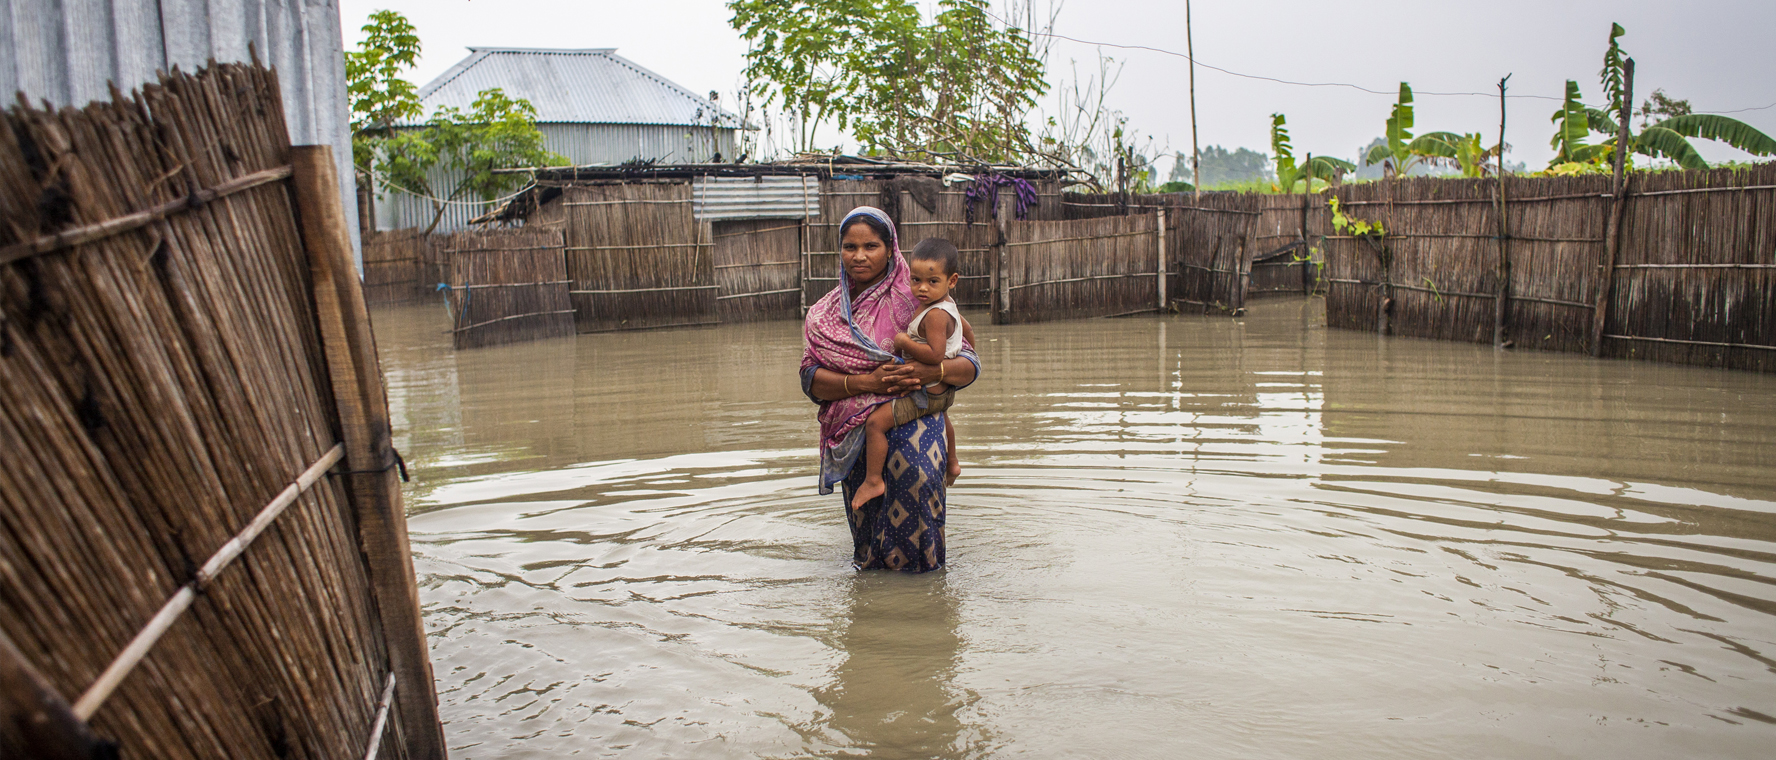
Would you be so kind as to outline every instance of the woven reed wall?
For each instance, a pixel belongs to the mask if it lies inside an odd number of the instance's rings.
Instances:
[[[426,236],[421,228],[406,229],[368,233],[363,242],[363,273],[366,302],[375,305],[404,303],[432,297],[438,283],[445,281],[445,260],[440,236]]]
[[[1156,214],[1055,221],[1007,222],[1002,287],[1009,295],[1009,310],[1001,318],[1014,323],[1123,314],[1158,310],[1159,239]]]
[[[568,274],[579,333],[715,324],[718,320],[711,234],[707,224],[694,220],[689,183],[620,183],[567,188],[561,200],[566,212],[565,235]]]
[[[538,228],[453,233],[441,243],[446,252],[454,347],[460,349],[574,335],[574,312],[570,300],[562,230],[543,227]]]
[[[1608,231],[1613,204],[1609,177],[1508,178],[1505,188],[1508,235],[1501,240],[1494,180],[1413,179],[1346,186],[1335,192],[1352,218],[1382,222],[1388,234],[1378,242],[1326,232],[1329,325],[1446,340],[1492,342],[1498,305],[1501,257],[1509,256],[1510,276],[1503,331],[1514,347],[1574,352],[1593,351],[1595,311],[1605,286],[1604,271],[1611,271],[1602,351],[1604,355],[1769,371],[1775,367],[1776,321],[1772,282],[1776,274],[1776,166],[1766,165],[1747,171],[1671,172],[1632,175],[1622,208],[1621,241],[1611,270]]]
[[[1258,216],[1253,223],[1251,247],[1253,256],[1246,293],[1247,299],[1273,295],[1305,295],[1313,291],[1318,275],[1317,268],[1308,250],[1314,245],[1302,246],[1305,217],[1309,214],[1322,213],[1314,207],[1324,202],[1318,195],[1304,194],[1257,195]]]
[[[1776,164],[1767,163],[1746,171],[1672,172],[1633,176],[1624,213],[1603,345],[1603,355],[1771,372],[1776,368],[1776,274]]]
[[[185,202],[191,191],[287,164],[288,147],[276,78],[269,70],[223,64],[192,75],[174,74],[128,98],[50,113],[19,106],[0,117],[0,248],[166,203],[182,204],[163,220],[87,243],[0,264],[0,446],[8,455],[0,474],[0,632],[67,700],[83,693],[195,570],[339,440],[339,424],[319,337],[309,268],[287,181],[275,181],[198,204]],[[344,484],[325,475],[219,574],[92,717],[92,728],[136,758],[362,758],[390,665]],[[406,757],[401,709],[394,709],[381,756]],[[395,700],[432,699],[430,683],[400,684]]]
[[[808,223],[803,304],[811,304],[837,284],[838,223],[854,208],[867,205],[885,209],[896,222],[903,253],[908,253],[922,240],[938,236],[948,240],[959,249],[961,281],[952,296],[964,308],[988,308],[993,304],[992,273],[996,265],[998,234],[995,216],[985,202],[977,203],[970,223],[966,202],[966,182],[945,187],[936,179],[923,180],[935,188],[933,209],[927,210],[909,190],[892,190],[891,181],[834,179],[822,182],[821,217]],[[1026,211],[1029,220],[1057,220],[1063,218],[1062,194],[1055,180],[1033,182],[1038,202]],[[1000,216],[1006,221],[1013,221],[1012,191],[1002,188]]]
[[[802,219],[755,219],[712,222],[714,273],[718,286],[718,316],[723,323],[800,318],[799,303],[802,289],[800,281]]]

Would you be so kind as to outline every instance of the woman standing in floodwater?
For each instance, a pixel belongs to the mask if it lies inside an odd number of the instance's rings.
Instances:
[[[818,404],[821,427],[819,491],[830,495],[833,483],[842,483],[845,506],[863,479],[864,424],[873,408],[909,391],[940,380],[959,389],[972,383],[979,371],[971,329],[964,320],[962,354],[939,365],[900,362],[884,348],[912,317],[917,302],[911,293],[908,265],[900,252],[895,227],[883,211],[860,206],[842,220],[839,285],[809,308],[805,321],[801,381],[804,392]],[[894,428],[888,435],[890,449],[883,475],[888,493],[855,509],[845,508],[854,545],[854,563],[858,569],[883,568],[919,572],[940,569],[945,562],[944,529],[947,495],[944,480],[946,415],[940,412]]]

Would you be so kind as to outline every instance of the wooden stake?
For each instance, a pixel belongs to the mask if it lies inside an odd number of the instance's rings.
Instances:
[[[1592,357],[1600,357],[1605,337],[1613,293],[1613,285],[1621,241],[1620,230],[1628,195],[1628,181],[1624,173],[1626,148],[1628,144],[1634,70],[1634,59],[1625,60],[1624,73],[1624,99],[1619,105],[1617,146],[1614,165],[1613,196],[1605,241],[1604,260],[1599,269],[1593,313],[1593,324],[1589,347]]]
[[[1167,310],[1167,263],[1166,259],[1167,245],[1167,210],[1162,208],[1157,211],[1157,293],[1158,297],[1157,310],[1163,313]]]
[[[1501,119],[1499,169],[1496,188],[1499,248],[1499,256],[1496,275],[1498,282],[1495,302],[1493,343],[1495,348],[1504,348],[1506,344],[1507,313],[1509,308],[1511,269],[1509,251],[1509,231],[1506,192],[1506,179],[1503,162],[1503,147],[1505,143],[1506,109],[1506,85],[1509,75],[1499,81]]]
[[[1187,41],[1187,56],[1189,60],[1189,93],[1192,129],[1192,172],[1193,202],[1199,205],[1202,180],[1200,169],[1200,153],[1198,143],[1196,105],[1194,94],[1194,75],[1195,65],[1191,24],[1190,1],[1185,0]]]
[[[1307,241],[1307,222],[1311,193],[1303,193],[1300,210],[1300,225],[1301,247],[1300,254],[1303,258],[1301,270],[1302,288],[1304,296],[1312,293],[1313,270],[1314,264],[1311,249]]]
[[[389,656],[389,667],[404,687],[397,699],[401,733],[408,745],[408,756],[422,760],[445,760],[446,754],[400,493],[383,379],[360,283],[357,278],[336,170],[330,145],[292,147],[293,181],[304,246],[308,255],[317,314],[349,469],[350,494],[356,511],[360,545],[366,561]]]

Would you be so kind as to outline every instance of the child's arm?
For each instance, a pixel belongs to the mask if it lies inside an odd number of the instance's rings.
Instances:
[[[922,344],[912,340],[904,332],[896,336],[896,347],[901,350],[905,357],[926,364],[939,364],[945,359],[945,348],[950,333],[954,328],[954,321],[947,312],[938,309],[934,309],[926,314],[920,326],[921,337],[927,342]]]

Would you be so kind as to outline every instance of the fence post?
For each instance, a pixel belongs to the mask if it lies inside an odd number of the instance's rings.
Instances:
[[[1590,345],[1590,352],[1593,357],[1600,357],[1613,297],[1613,285],[1621,241],[1621,225],[1628,199],[1630,179],[1625,179],[1612,195],[1610,216],[1606,232],[1603,261],[1599,268],[1600,272],[1597,285]]]
[[[995,266],[994,279],[997,285],[997,307],[994,314],[993,324],[1010,324],[1011,306],[1008,272],[1008,258],[1005,225],[1002,219],[995,219],[994,225],[995,235],[993,246]]]
[[[1307,241],[1307,220],[1309,209],[1309,199],[1312,193],[1303,193],[1300,208],[1300,226],[1302,266],[1301,274],[1303,294],[1309,296],[1312,292],[1312,271],[1314,267],[1311,249]]]
[[[1612,199],[1610,217],[1606,231],[1604,258],[1596,291],[1590,347],[1592,357],[1600,357],[1613,294],[1613,283],[1620,243],[1620,227],[1628,195],[1628,181],[1624,174],[1625,151],[1618,147],[1615,157],[1612,185]],[[1629,121],[1631,114],[1634,62],[1630,57],[1624,64],[1624,97],[1620,108],[1617,146],[1627,145]]]
[[[1162,313],[1167,311],[1167,210],[1164,206],[1157,210],[1157,292],[1158,298],[1157,309]]]
[[[360,283],[356,275],[331,146],[313,145],[291,148],[295,200],[312,277],[319,329],[346,450],[349,490],[357,521],[358,533],[391,666],[399,684],[400,735],[406,740],[409,757],[425,760],[444,760],[446,755],[400,493],[383,379]],[[369,677],[379,682],[385,674],[373,673]]]
[[[1507,314],[1509,309],[1511,268],[1509,242],[1508,210],[1506,192],[1506,176],[1502,169],[1502,156],[1505,144],[1506,106],[1505,94],[1507,76],[1499,81],[1501,123],[1500,130],[1500,171],[1497,178],[1496,193],[1496,208],[1498,223],[1499,256],[1497,270],[1498,287],[1495,304],[1493,345],[1496,349],[1508,346],[1506,338]]]

